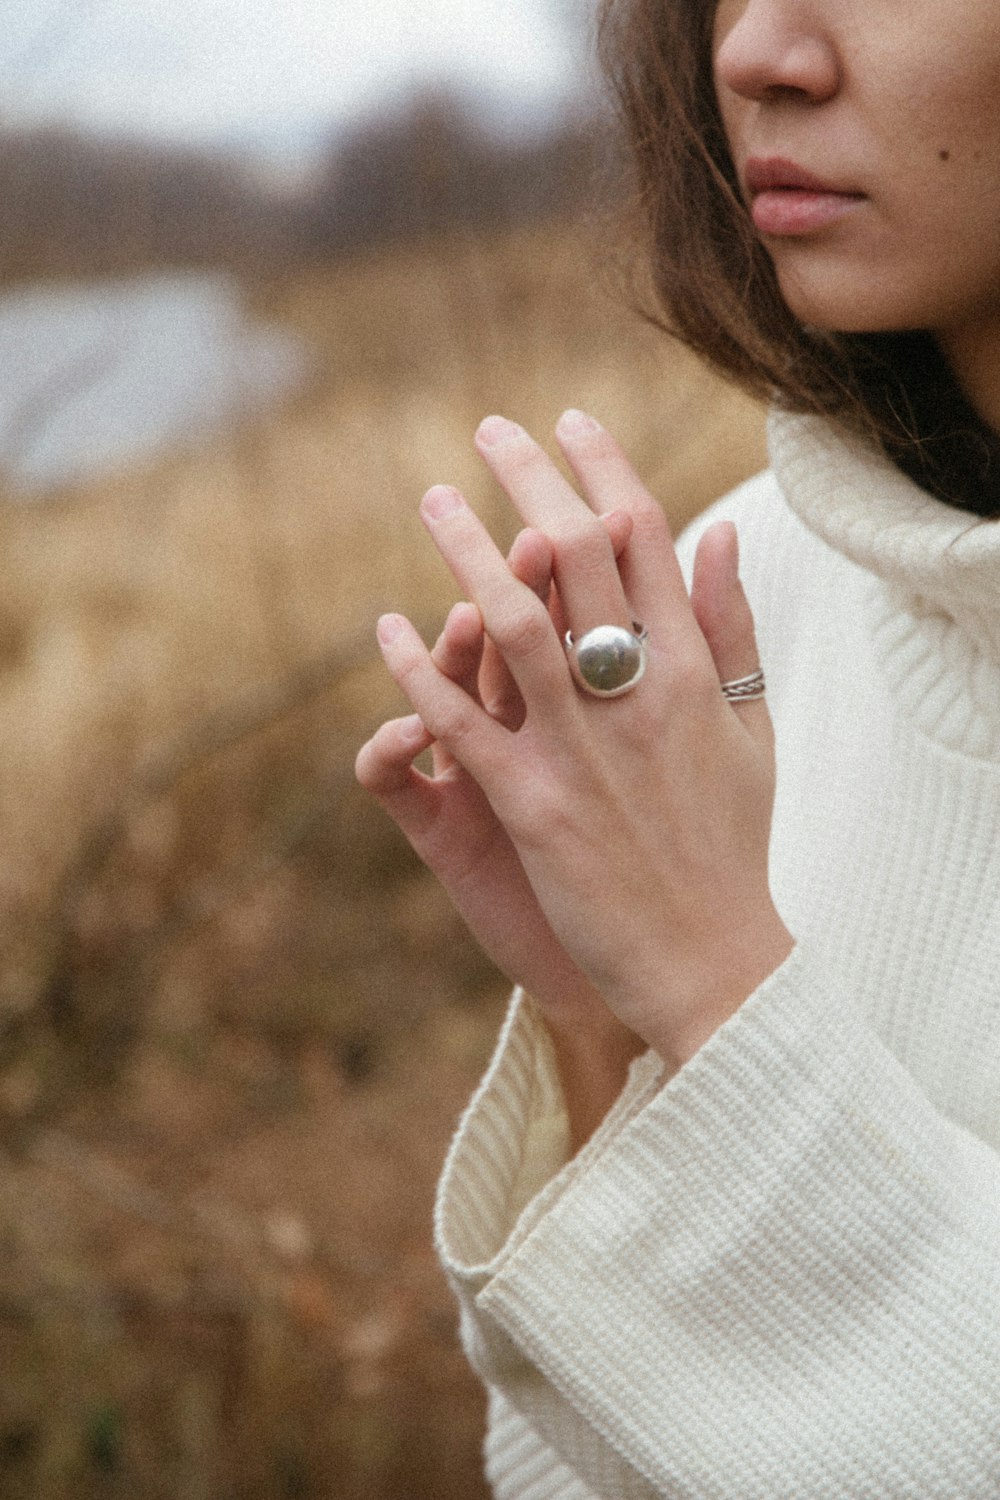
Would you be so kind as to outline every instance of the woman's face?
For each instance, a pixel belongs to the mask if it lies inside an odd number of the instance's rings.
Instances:
[[[714,33],[714,81],[733,160],[759,233],[774,262],[783,295],[799,321],[843,332],[925,328],[945,336],[992,325],[1000,344],[1000,3],[996,0],[718,0]]]

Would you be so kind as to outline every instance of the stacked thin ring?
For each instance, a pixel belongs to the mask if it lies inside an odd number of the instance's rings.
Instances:
[[[754,672],[742,678],[731,680],[721,684],[721,689],[724,697],[731,701],[748,701],[764,697],[766,690],[763,670],[759,669]]]
[[[605,698],[620,696],[632,690],[641,679],[646,669],[649,632],[639,621],[632,621],[632,631],[616,625],[596,626],[576,639],[571,631],[566,631],[565,642],[571,673],[578,687],[590,695]],[[720,684],[722,695],[730,702],[750,701],[764,697],[766,689],[763,670],[758,669],[752,673]]]

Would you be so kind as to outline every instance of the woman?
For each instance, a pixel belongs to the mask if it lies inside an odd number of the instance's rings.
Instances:
[[[403,828],[517,989],[496,1055],[452,1145],[437,1203],[437,1245],[460,1301],[466,1350],[491,1390],[487,1470],[498,1497],[995,1498],[1000,1487],[1000,537],[1000,507],[1000,16],[979,0],[720,0],[713,10],[672,0],[610,1],[603,39],[634,141],[651,231],[654,279],[671,326],[736,380],[772,392],[771,468],[703,516],[674,552],[660,515],[609,435],[577,413],[556,430],[582,499],[520,428],[489,418],[477,446],[527,524],[506,564],[456,491],[437,487],[423,500],[423,519],[466,594],[431,655],[399,615],[380,622],[382,652],[417,713],[384,726],[359,755],[359,775]],[[421,778],[411,760],[434,740],[435,775]],[[619,657],[591,631],[616,626]]]

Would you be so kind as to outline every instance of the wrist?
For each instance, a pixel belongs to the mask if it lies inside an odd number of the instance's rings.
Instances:
[[[673,1073],[689,1062],[705,1043],[787,959],[795,947],[795,940],[775,912],[773,919],[754,927],[752,934],[741,941],[735,933],[724,948],[721,944],[713,947],[710,962],[694,964],[687,972],[683,987],[683,999],[678,987],[672,987],[680,1002],[652,1023],[647,1033],[648,1043],[664,1060]]]
[[[575,1155],[595,1131],[619,1096],[627,1078],[631,1061],[647,1050],[647,1043],[610,1012],[598,993],[587,986],[587,991],[580,994],[578,1007],[558,1008],[553,1012],[541,1005],[537,1007],[551,1042],[568,1117],[571,1154]]]

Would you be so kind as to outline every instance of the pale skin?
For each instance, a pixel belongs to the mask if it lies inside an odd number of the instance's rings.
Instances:
[[[737,175],[745,185],[748,158],[779,156],[860,197],[856,211],[816,235],[765,238],[787,305],[804,324],[845,331],[923,329],[933,332],[970,400],[990,426],[1000,430],[1000,60],[1000,7],[977,0],[718,0],[715,10],[714,65],[717,98]]]
[[[472,931],[501,969],[533,995],[555,1045],[575,1147],[587,1139],[619,1092],[631,1057],[652,1046],[672,1073],[683,1066],[787,957],[795,944],[770,896],[767,856],[775,785],[774,735],[765,701],[730,705],[719,686],[759,665],[751,612],[739,581],[737,537],[729,522],[709,527],[698,547],[689,598],[665,520],[610,434],[580,414],[567,413],[555,431],[575,488],[527,433],[495,417],[481,425],[475,445],[526,526],[505,561],[458,491],[439,485],[422,500],[422,519],[466,600],[453,610],[432,652],[401,615],[383,617],[378,636],[387,665],[415,712],[382,726],[358,755],[357,772],[445,886]],[[971,400],[995,427],[1000,418],[1000,19],[977,0],[937,0],[719,0],[715,22],[713,79],[739,181],[749,159],[786,157],[852,198],[851,211],[817,232],[763,237],[791,310],[806,323],[834,329],[924,328],[933,331]],[[639,619],[650,629],[650,668],[632,693],[609,702],[581,695],[567,671],[562,632]],[[425,777],[412,762],[432,745],[433,773]]]
[[[763,700],[732,707],[721,695],[719,681],[745,675],[758,665],[751,618],[736,572],[736,538],[728,523],[710,529],[699,548],[691,598],[686,591],[662,509],[645,490],[613,438],[590,419],[566,415],[556,433],[580,494],[528,434],[496,417],[480,426],[476,446],[527,525],[508,564],[457,490],[437,486],[424,497],[421,516],[471,604],[454,610],[432,655],[403,616],[384,617],[378,636],[387,665],[419,715],[385,724],[358,756],[358,773],[442,881],[477,938],[512,980],[525,984],[542,1011],[556,1047],[576,1144],[588,1136],[620,1089],[629,1060],[644,1046],[654,1046],[672,1071],[680,1067],[790,951],[793,942],[770,898],[767,851],[774,786],[773,734]],[[632,694],[610,701],[582,696],[569,676],[560,632],[565,622],[576,634],[607,621],[627,625],[637,617],[650,631],[650,667]],[[430,738],[437,744],[435,775],[426,779],[411,763]],[[557,595],[544,604],[550,573]]]

